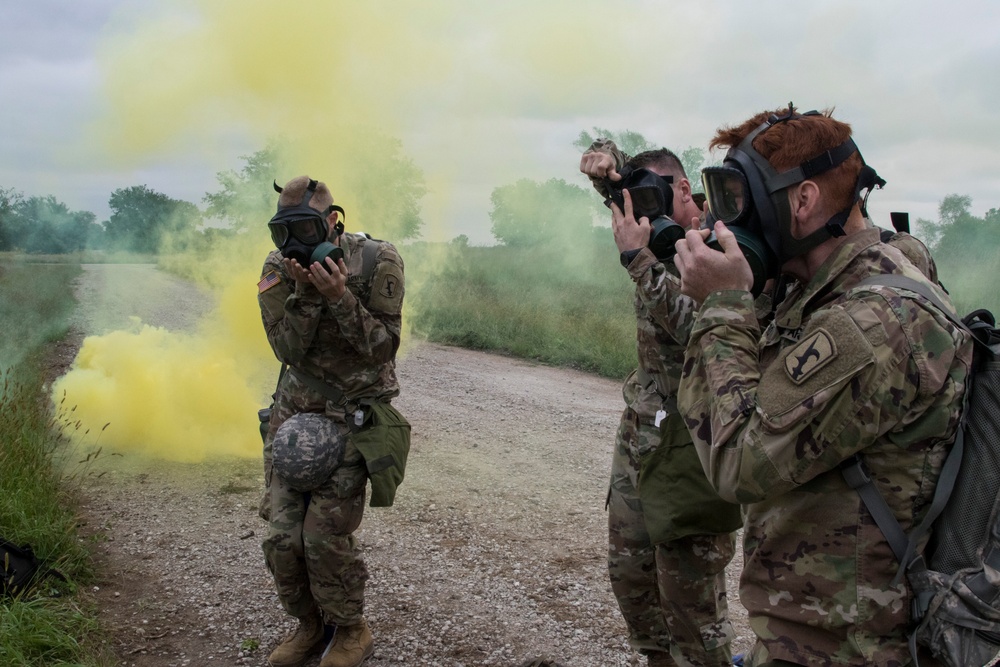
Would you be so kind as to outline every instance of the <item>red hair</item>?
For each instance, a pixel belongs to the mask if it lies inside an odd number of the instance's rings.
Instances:
[[[839,145],[852,136],[850,124],[832,118],[833,109],[828,109],[817,115],[798,116],[786,121],[779,122],[758,134],[753,143],[753,148],[779,172],[793,168]],[[856,182],[862,166],[860,154],[856,152],[843,162],[830,170],[811,178],[831,199],[834,209],[841,210],[854,202]],[[761,112],[738,125],[721,127],[709,144],[711,148],[737,146],[755,129],[774,115],[780,118],[788,115],[790,109],[796,111],[794,107],[787,107],[772,111]]]

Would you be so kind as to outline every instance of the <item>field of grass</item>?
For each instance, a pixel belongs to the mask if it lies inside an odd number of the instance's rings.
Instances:
[[[617,261],[614,245],[568,256],[563,249],[494,247],[453,247],[448,252],[403,248],[408,288],[407,316],[416,335],[433,341],[475,349],[495,351],[554,365],[571,367],[613,378],[623,378],[636,364],[634,315],[632,301],[635,286]]]
[[[406,265],[408,323],[416,336],[437,342],[513,355],[554,365],[572,367],[612,378],[623,378],[637,364],[635,348],[634,284],[618,263],[611,237],[602,244],[586,238],[574,249],[537,247],[525,248],[419,244],[401,248]],[[1000,293],[988,278],[1000,267],[1000,259],[992,243],[982,247],[966,248],[958,258],[944,253],[938,260],[939,278],[950,292],[956,310],[961,316],[979,307],[1000,315]]]
[[[43,373],[45,346],[65,335],[73,303],[71,281],[80,271],[79,265],[5,263],[0,271],[0,359],[4,360],[0,409],[0,535],[14,544],[29,544],[44,566],[56,569],[67,581],[49,576],[32,589],[14,597],[0,597],[0,663],[6,667],[47,667],[65,665],[112,665],[94,639],[97,628],[95,611],[82,594],[82,588],[93,576],[88,552],[78,537],[72,471],[61,459],[72,453],[62,439],[50,411]]]

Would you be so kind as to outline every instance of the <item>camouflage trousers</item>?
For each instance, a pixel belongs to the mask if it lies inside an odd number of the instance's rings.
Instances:
[[[609,550],[608,563],[611,585],[630,633],[630,645],[644,654],[663,652],[673,655],[677,664],[688,664],[698,667],[722,667],[731,665],[730,644],[735,634],[728,619],[725,577],[725,569],[735,553],[735,533],[689,535],[655,545],[649,536],[638,491],[639,459],[659,444],[659,429],[641,424],[632,410],[626,409],[619,431],[612,463],[611,484],[608,499],[609,523]]]
[[[288,614],[301,618],[320,611],[328,624],[353,625],[362,621],[364,609],[364,587],[369,575],[353,532],[359,527],[364,512],[366,473],[359,452],[349,444],[344,462],[324,485],[307,493],[296,492],[269,470],[268,491],[270,514],[268,535],[262,545],[267,565],[274,578],[279,600]]]

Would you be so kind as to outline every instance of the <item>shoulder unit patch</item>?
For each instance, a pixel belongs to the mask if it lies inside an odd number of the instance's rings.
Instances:
[[[380,267],[372,286],[372,291],[368,305],[372,308],[379,311],[392,314],[397,314],[401,311],[404,288],[402,273],[401,269],[394,265],[386,263]]]
[[[821,328],[797,345],[785,358],[785,369],[791,381],[797,385],[802,383],[815,372],[824,367],[838,355],[834,339],[826,330]]]

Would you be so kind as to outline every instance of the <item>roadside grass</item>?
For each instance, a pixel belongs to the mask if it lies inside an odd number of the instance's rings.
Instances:
[[[158,262],[158,255],[154,254],[119,251],[93,250],[85,250],[76,252],[63,254],[28,254],[17,252],[0,252],[0,261],[3,265],[20,264],[154,264]]]
[[[39,264],[15,262],[0,263],[0,370],[15,367],[25,355],[45,344],[61,339],[68,330],[68,322],[74,303],[71,282],[82,271],[78,264]]]
[[[74,492],[77,487],[67,475],[64,457],[74,455],[57,427],[45,389],[45,345],[66,335],[74,297],[69,285],[80,270],[78,265],[58,265],[6,264],[0,272],[0,356],[4,362],[0,411],[0,535],[16,545],[30,545],[43,567],[56,569],[66,580],[50,577],[39,580],[33,588],[14,597],[0,597],[0,663],[6,667],[33,667],[69,665],[99,666],[114,664],[102,650],[96,620],[96,609],[80,588],[94,578],[89,553],[78,537]]]
[[[429,340],[474,349],[495,351],[548,364],[575,368],[612,378],[622,378],[636,366],[633,284],[612,251],[580,244],[568,265],[563,248],[456,247],[430,252],[420,246],[405,254],[407,284],[419,284],[407,309],[414,334]]]

